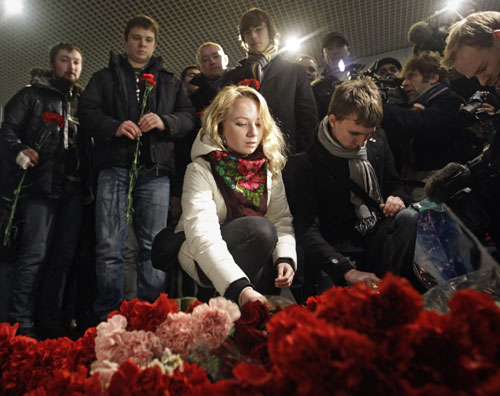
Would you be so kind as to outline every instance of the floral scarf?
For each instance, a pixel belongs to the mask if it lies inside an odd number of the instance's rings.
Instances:
[[[267,182],[266,159],[261,148],[260,148],[250,155],[245,157],[240,157],[234,154],[221,151],[215,150],[205,156],[205,159],[210,162],[213,175],[217,185],[224,199],[227,209],[227,220],[248,216],[256,216],[263,217],[267,211]]]

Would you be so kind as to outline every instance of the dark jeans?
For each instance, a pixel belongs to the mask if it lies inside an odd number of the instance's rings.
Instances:
[[[101,319],[105,320],[107,315],[114,310],[118,309],[124,298],[124,263],[123,252],[128,233],[128,225],[126,221],[126,213],[127,195],[129,183],[129,169],[114,167],[102,170],[99,174],[96,201],[96,264],[97,286],[98,292],[93,307],[95,314]],[[167,222],[170,184],[169,176],[157,175],[155,171],[149,171],[139,170],[138,176],[133,192],[133,225],[138,244],[137,255],[137,295],[139,299],[154,302],[165,288],[165,272],[152,268],[151,257],[151,248],[154,236],[166,227]]]
[[[277,294],[277,290],[274,286],[274,280],[276,276],[276,270],[272,258],[272,254],[274,250],[278,239],[276,229],[273,223],[264,217],[249,216],[232,220],[221,226],[221,231],[222,237],[226,243],[229,251],[238,265],[246,274],[250,282],[245,279],[241,279],[234,282],[229,286],[225,294],[226,298],[237,301],[242,288],[252,285],[260,292],[264,294]],[[203,272],[200,267],[196,264],[199,278],[206,284],[211,284],[210,280]]]
[[[68,272],[72,264],[80,233],[83,207],[83,194],[81,184],[68,181],[63,199],[33,198],[28,197],[23,207],[25,221],[10,295],[9,308],[9,319],[11,323],[19,322],[20,327],[32,327],[36,308],[38,312],[37,316],[43,326],[51,326],[63,325],[62,305]]]

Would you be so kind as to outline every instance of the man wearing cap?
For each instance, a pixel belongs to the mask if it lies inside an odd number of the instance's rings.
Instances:
[[[400,73],[402,69],[402,64],[396,59],[391,57],[387,57],[376,61],[375,72],[379,78],[385,79],[390,76],[395,77],[400,77]]]
[[[341,83],[340,77],[343,70],[339,66],[340,61],[344,62],[350,55],[349,44],[342,34],[336,32],[332,32],[323,37],[321,46],[322,50],[322,58],[326,65],[322,73],[320,78],[312,83],[312,87],[317,106],[318,114],[320,120],[327,115],[329,103],[336,85]]]

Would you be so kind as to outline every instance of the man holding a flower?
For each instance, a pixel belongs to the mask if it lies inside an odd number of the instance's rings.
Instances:
[[[136,15],[126,24],[123,41],[125,54],[112,54],[108,67],[94,74],[82,96],[79,108],[79,114],[83,129],[95,139],[94,166],[97,178],[96,209],[96,266],[98,293],[93,306],[96,320],[105,319],[110,312],[118,308],[123,299],[123,249],[128,232],[127,221],[132,220],[138,244],[137,281],[138,298],[153,302],[164,289],[164,273],[152,268],[150,256],[151,245],[155,235],[166,226],[170,191],[170,181],[175,171],[174,140],[183,137],[193,128],[194,110],[179,81],[163,67],[162,57],[152,56],[158,41],[158,26],[154,20],[144,15]]]
[[[83,209],[82,164],[82,136],[78,131],[75,115],[81,89],[77,84],[82,68],[82,52],[76,45],[61,42],[51,47],[49,69],[33,69],[31,84],[19,91],[5,106],[5,117],[0,134],[0,142],[10,154],[11,163],[16,162],[22,169],[16,177],[17,187],[10,205],[11,213],[8,224],[3,232],[3,241],[7,246],[16,234],[17,226],[14,215],[19,201],[21,216],[24,220],[19,250],[12,283],[8,312],[10,323],[19,323],[18,334],[36,337],[34,326],[36,316],[37,332],[40,337],[57,337],[66,335],[62,310],[63,297],[68,273],[72,264],[79,237]],[[20,200],[25,194],[27,199]]]

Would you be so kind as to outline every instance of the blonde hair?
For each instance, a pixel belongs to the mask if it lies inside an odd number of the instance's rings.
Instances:
[[[220,91],[209,106],[204,110],[202,118],[202,126],[200,134],[202,139],[206,136],[210,140],[219,148],[223,151],[228,152],[228,149],[223,142],[223,123],[229,116],[230,111],[236,100],[244,97],[252,99],[258,104],[260,121],[263,134],[261,145],[265,156],[268,162],[268,168],[271,172],[273,176],[277,176],[284,167],[286,163],[286,158],[284,153],[285,147],[284,139],[280,130],[274,121],[271,115],[267,104],[263,96],[254,89],[246,86],[236,86],[232,85],[226,87]]]
[[[215,47],[220,51],[224,52],[223,49],[220,44],[213,42],[208,41],[210,42],[205,42],[199,46],[199,47],[196,54],[196,61],[199,63],[201,63],[201,50],[206,47],[209,46],[213,46]]]
[[[367,127],[378,126],[382,122],[383,114],[382,102],[379,90],[376,84],[370,78],[364,78],[346,81],[336,87],[329,106],[329,110],[328,115],[333,114],[339,122],[350,117],[356,117],[356,122]]]
[[[452,25],[449,30],[449,34],[446,40],[446,45],[443,58],[441,64],[445,67],[449,68],[453,66],[456,60],[458,50],[465,45],[480,48],[490,48],[493,44],[493,34],[495,30],[500,29],[500,12],[491,11],[474,13]]]

